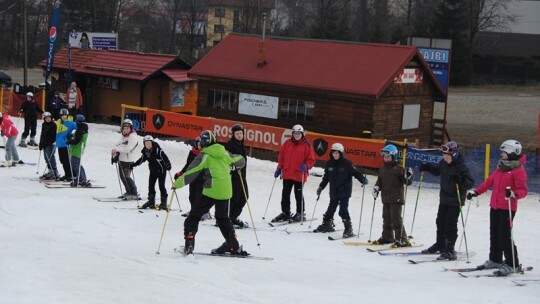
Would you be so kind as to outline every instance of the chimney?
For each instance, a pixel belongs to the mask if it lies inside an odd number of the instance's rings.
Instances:
[[[259,66],[259,67],[264,65],[267,63],[266,58],[264,40],[265,42],[265,37],[266,19],[266,15],[264,12],[262,15],[263,19],[262,36],[261,42],[260,40],[259,42],[259,46],[258,53],[257,66]]]

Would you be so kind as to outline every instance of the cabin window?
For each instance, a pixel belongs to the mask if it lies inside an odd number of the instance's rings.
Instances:
[[[238,105],[238,97],[237,92],[221,90],[216,90],[210,89],[208,92],[207,102],[207,106],[210,108],[227,110],[232,111],[237,111]]]
[[[224,25],[215,24],[214,27],[214,33],[224,33]]]
[[[280,107],[280,118],[304,121],[313,121],[314,117],[314,102],[285,98],[281,98]]]
[[[420,115],[421,105],[419,104],[407,104],[409,105],[404,105],[403,109],[402,126],[402,130],[416,129],[419,128]]]
[[[225,9],[223,8],[216,8],[215,11],[215,17],[225,17]]]

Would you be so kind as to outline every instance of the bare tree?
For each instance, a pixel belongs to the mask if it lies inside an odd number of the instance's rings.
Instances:
[[[517,16],[511,13],[510,8],[514,4],[515,0],[468,0],[470,8],[470,38],[472,42],[476,34],[480,31],[508,30],[509,26],[517,20]]]

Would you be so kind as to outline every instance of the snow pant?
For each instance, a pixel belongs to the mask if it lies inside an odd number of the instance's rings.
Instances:
[[[350,198],[342,198],[338,199],[330,199],[330,202],[326,212],[325,211],[324,218],[329,219],[333,219],[333,218],[338,206],[339,206],[339,216],[344,220],[349,220],[351,219],[348,211],[349,199]]]
[[[515,212],[512,212],[512,219],[509,219],[509,214],[508,210],[498,210],[490,208],[490,247],[489,260],[498,263],[503,263],[503,252],[505,258],[504,262],[508,265],[517,267],[519,263],[517,248],[512,242],[511,237],[511,221],[515,217]],[[514,259],[512,262],[512,245],[514,250]]]
[[[69,157],[68,148],[66,147],[59,148],[61,147],[57,148],[59,156],[59,160],[63,167],[64,172],[64,176],[68,177],[70,180],[72,177],[72,170]]]
[[[50,172],[55,173],[57,172],[57,166],[56,162],[55,153],[56,148],[54,145],[50,145],[43,148],[44,159],[45,159],[47,166]]]
[[[189,184],[189,201],[192,209],[194,204],[198,201],[202,194],[203,188],[203,182],[201,181],[196,181]]]
[[[281,204],[281,208],[282,212],[286,214],[290,214],[291,210],[290,194],[294,187],[294,194],[296,202],[296,212],[300,214],[305,211],[304,204],[303,195],[302,190],[303,192],[302,186],[303,186],[302,182],[287,179],[283,179],[283,184]]]
[[[134,181],[131,176],[132,176],[132,168],[130,168],[130,164],[132,164],[132,162],[124,162],[120,161],[118,162],[119,166],[119,170],[120,178],[125,188],[128,195],[138,195],[137,187]]]
[[[245,180],[243,180],[244,184],[244,188],[241,181],[238,175],[238,171],[234,171],[230,173],[235,175],[232,176],[232,196],[230,200],[230,210],[229,214],[231,219],[237,219],[240,215],[247,201],[246,195],[248,195],[248,190],[247,185]],[[245,188],[245,193],[243,192]]]
[[[216,200],[202,194],[198,201],[193,205],[189,214],[184,223],[184,236],[192,235],[194,238],[198,230],[198,225],[202,215],[208,213],[211,208],[215,205],[215,213],[216,223],[218,226],[222,235],[230,248],[238,248],[239,246],[233,226],[227,214],[228,200]]]
[[[439,249],[442,250],[447,247],[451,246],[453,249],[457,238],[457,234],[458,230],[457,226],[460,213],[460,208],[457,204],[455,205],[439,204],[436,222],[437,230],[436,244],[437,244]]]
[[[165,186],[166,173],[153,173],[151,172],[149,176],[148,187],[148,196],[151,197],[155,197],[156,192],[155,189],[155,185],[156,181],[160,181],[158,183],[162,200],[168,196],[166,187]]]
[[[75,156],[71,156],[70,160],[71,162],[71,166],[73,174],[72,179],[73,177],[73,181],[80,183],[84,183],[88,181],[87,180],[84,168],[81,164],[81,158]]]
[[[394,203],[383,203],[383,213],[382,211],[383,225],[382,238],[387,241],[391,242],[397,239],[407,239],[407,235],[405,231],[403,226],[402,211],[404,206],[402,204]]]
[[[13,137],[8,137],[6,142],[5,143],[5,160],[8,161],[12,161],[16,162],[20,160],[19,157],[17,149],[15,144],[17,136],[11,136]]]
[[[29,134],[31,138],[35,138],[36,134],[37,122],[37,118],[25,118],[25,122],[24,131],[22,134],[22,138],[24,139],[28,137]]]

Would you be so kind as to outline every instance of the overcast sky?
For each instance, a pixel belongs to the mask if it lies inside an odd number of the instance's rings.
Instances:
[[[540,0],[536,0],[532,1],[518,1],[514,13],[521,17],[516,23],[511,26],[511,32],[518,33],[536,34],[540,34]]]

